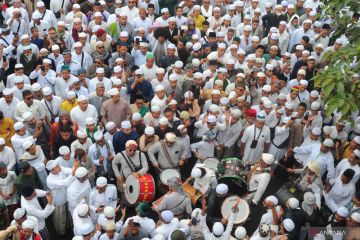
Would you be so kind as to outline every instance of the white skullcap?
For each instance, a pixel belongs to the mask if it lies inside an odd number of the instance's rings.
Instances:
[[[360,223],[360,213],[356,212],[353,212],[351,215],[351,219],[352,219],[358,223]]]
[[[225,184],[223,183],[221,183],[217,185],[216,188],[216,193],[220,195],[223,195],[228,193],[228,186]]]
[[[20,219],[25,216],[26,212],[27,211],[23,208],[18,208],[14,211],[13,216],[15,220],[16,220]]]
[[[43,59],[42,63],[43,61],[43,64],[51,64],[52,63],[50,59],[44,58],[46,59]]]
[[[174,99],[173,99],[168,103],[168,107],[170,105],[176,105],[177,103],[178,102]]]
[[[358,144],[360,144],[360,136],[355,136],[353,140]]]
[[[219,237],[223,235],[222,234],[224,233],[224,225],[223,227],[222,223],[218,222],[215,222],[212,229],[213,230],[212,232],[215,236]]]
[[[192,46],[193,51],[197,51],[201,49],[202,47],[202,45],[198,42],[196,43]]]
[[[324,134],[326,135],[330,135],[332,131],[332,128],[329,126],[324,126],[323,129]]]
[[[98,131],[94,133],[94,140],[98,141],[102,139],[103,137],[103,133],[100,131]]]
[[[111,206],[106,206],[103,211],[104,214],[106,218],[110,218],[111,219],[115,217],[115,211],[113,207]],[[106,178],[105,179],[106,181]]]
[[[162,125],[168,125],[169,123],[168,119],[165,117],[161,117],[159,121],[159,124]]]
[[[336,213],[342,217],[346,218],[347,217],[348,217],[349,212],[347,208],[343,206],[341,206],[337,209]]]
[[[85,130],[81,129],[80,128],[77,132],[77,137],[79,138],[83,138],[87,137],[87,134]]]
[[[0,145],[5,145],[5,139],[4,138],[0,138]]]
[[[271,92],[271,86],[269,85],[265,85],[262,87],[262,91],[269,92]]]
[[[102,17],[102,14],[99,12],[95,12],[94,17]]]
[[[72,98],[76,97],[76,93],[73,91],[68,91],[67,94],[67,98]]]
[[[169,81],[177,81],[178,80],[178,76],[177,75],[173,73],[174,74],[170,74],[169,79]]]
[[[88,101],[88,97],[87,97],[84,95],[80,95],[78,98],[78,102],[84,101]],[[69,92],[70,92],[70,91],[69,90]]]
[[[111,81],[114,87],[115,86],[123,84],[122,83],[122,81],[120,79],[113,77],[112,76]]]
[[[96,73],[104,73],[104,68],[100,68],[102,67],[96,69]]]
[[[285,108],[288,109],[293,110],[294,108],[294,104],[290,102],[286,102],[285,104]]]
[[[240,226],[238,227],[237,227],[234,234],[236,238],[240,240],[245,238],[246,234],[246,229],[244,227]]]
[[[219,48],[225,49],[226,48],[226,44],[224,43],[219,43],[218,45],[218,49]]]
[[[80,204],[76,207],[78,214],[78,216],[83,217],[84,217],[88,214],[89,210],[89,206],[86,204]]]
[[[299,206],[299,200],[295,198],[289,198],[288,200],[288,204],[291,209],[297,209]]]
[[[231,99],[237,96],[236,92],[235,91],[231,91],[229,94],[228,98]]]
[[[81,47],[82,47],[82,43],[81,42],[77,42],[74,44],[74,48]]]
[[[164,12],[169,12],[169,9],[167,8],[162,8],[161,10],[161,14],[166,13]]]
[[[107,179],[104,177],[98,177],[96,181],[96,186],[98,187],[102,187],[107,186],[108,182],[107,184]]]
[[[149,126],[145,128],[144,133],[147,135],[153,135],[155,132],[154,128],[150,126]]]
[[[140,113],[136,112],[132,114],[132,116],[131,120],[136,121],[140,121],[142,118]]]
[[[311,110],[312,110],[316,111],[320,109],[320,103],[317,101],[313,101],[315,102],[311,103]]]
[[[164,68],[157,68],[156,70],[156,74],[164,74],[165,72]]]
[[[279,93],[278,97],[277,98],[281,100],[283,100],[287,99],[286,96],[287,95],[283,93]]]
[[[169,223],[173,220],[174,216],[174,214],[169,210],[165,210],[161,212],[161,216],[162,220],[163,220],[168,223]]]
[[[122,121],[121,124],[121,128],[126,129],[128,129],[132,127],[130,121],[125,120],[127,121]]]
[[[301,51],[305,50],[304,49],[304,46],[299,44],[300,45],[297,45],[295,49]]]
[[[289,232],[293,231],[295,227],[295,225],[293,221],[290,219],[288,218],[283,220],[283,225],[286,231]]]
[[[114,73],[120,73],[122,70],[121,66],[115,66],[114,69]]]
[[[71,7],[78,9],[80,9],[80,5],[76,3]]]
[[[231,112],[231,116],[235,118],[240,118],[241,116],[241,110],[237,109],[232,109]]]
[[[256,115],[256,120],[261,121],[266,121],[266,115],[263,113],[261,112]]]
[[[321,134],[321,129],[317,127],[316,127],[312,129],[311,133],[318,136]]]
[[[243,31],[252,31],[252,27],[250,25],[246,25],[243,27]]]
[[[31,89],[32,87],[32,91],[40,91],[41,89],[41,85],[38,83],[34,83],[33,85],[32,83]]]
[[[176,140],[176,135],[174,133],[170,132],[168,133],[166,133],[165,137],[168,142],[175,142]]]
[[[278,205],[278,201],[277,197],[273,196],[275,195],[271,195],[269,196],[264,200],[272,202],[274,205]]]
[[[6,96],[13,94],[13,90],[9,88],[5,88],[3,91],[3,95]]]
[[[46,165],[46,169],[49,171],[51,171],[58,165],[58,161],[56,160],[51,160],[49,161],[48,161]]]
[[[324,145],[331,148],[332,147],[334,146],[334,143],[332,139],[328,138],[326,138],[323,142]]]
[[[160,91],[165,90],[165,87],[161,84],[157,85],[155,88],[155,92],[159,92]]]
[[[47,87],[43,88],[42,92],[44,96],[47,96],[52,95],[52,91],[50,87]]]
[[[193,34],[191,38],[193,39],[191,40],[198,40],[199,38],[200,37],[196,34]]]
[[[34,230],[35,226],[35,224],[32,220],[28,219],[23,222],[22,223],[22,229],[30,229]]]
[[[272,101],[267,99],[267,100],[264,101],[263,104],[265,108],[272,108],[273,104]]]
[[[113,88],[109,90],[108,93],[109,96],[113,96],[121,93],[119,92],[118,88]]]
[[[107,122],[105,126],[106,130],[108,131],[114,129],[116,125],[115,124],[114,122]]]
[[[75,175],[78,179],[79,178],[85,177],[88,172],[86,168],[84,167],[80,167],[76,170]]]
[[[126,148],[130,147],[134,147],[137,148],[138,145],[136,141],[132,140],[128,140],[125,145]]]
[[[300,84],[303,85],[309,86],[308,85],[308,81],[303,79],[304,80],[300,80]]]
[[[14,79],[14,83],[20,83],[24,81],[23,77],[21,76],[15,76]]]
[[[183,66],[183,62],[179,60],[175,62],[174,66],[177,68],[182,68]]]
[[[201,72],[197,72],[194,74],[194,78],[197,78],[195,79],[199,78],[203,78],[203,74]]]
[[[94,118],[92,117],[87,117],[85,120],[85,124],[88,125],[96,124],[96,122]]]
[[[44,2],[40,1],[39,2],[38,1],[36,5],[38,6],[36,7],[45,7],[45,6]]]
[[[212,112],[218,112],[219,111],[219,107],[215,104],[211,104],[209,108],[209,111]]]
[[[200,178],[202,174],[202,172],[199,168],[195,167],[194,167],[191,172],[191,176],[194,178]]]
[[[123,31],[120,33],[120,37],[129,37],[129,33],[125,31]]]
[[[59,149],[59,154],[62,155],[66,155],[70,153],[70,151],[69,147],[65,146],[61,146]]]
[[[310,96],[314,98],[318,98],[319,96],[319,92],[317,90],[313,90],[310,92]]]
[[[264,162],[269,165],[273,164],[274,160],[274,155],[272,154],[266,153],[262,153],[261,157]]]
[[[215,123],[217,120],[215,116],[213,115],[209,115],[207,121],[209,123]]]
[[[151,107],[151,112],[160,112],[161,110],[159,106],[158,105],[154,105],[152,106]]]
[[[222,105],[226,105],[229,104],[229,99],[226,97],[222,97],[220,100],[220,104]]]
[[[14,125],[14,130],[17,131],[23,128],[24,127],[25,127],[24,123],[22,122],[16,122]]]

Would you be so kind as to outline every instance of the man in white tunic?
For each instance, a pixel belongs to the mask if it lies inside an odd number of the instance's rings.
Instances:
[[[270,144],[270,131],[269,127],[265,126],[266,117],[262,112],[256,115],[256,120],[255,124],[248,126],[245,130],[241,140],[240,152],[240,156],[243,156],[242,160],[247,164],[251,165],[255,163],[260,157],[261,153],[267,152]]]
[[[360,176],[360,166],[358,165],[360,158],[360,150],[356,149],[352,152],[352,153],[348,159],[346,158],[340,161],[337,165],[335,169],[334,179],[342,175],[346,169],[350,169],[354,170],[355,173],[353,178],[352,179],[355,185],[358,181]]]
[[[25,209],[28,214],[37,218],[39,228],[39,232],[43,240],[50,240],[50,236],[48,230],[46,226],[45,219],[50,216],[50,214],[54,211],[55,207],[53,204],[53,197],[51,193],[39,189],[35,189],[31,186],[27,186],[22,189],[21,203],[21,207]],[[46,197],[47,201],[47,204],[45,208],[42,208],[37,198],[41,197]]]
[[[13,149],[7,146],[5,146],[5,140],[4,138],[0,138],[0,162],[3,162],[9,171],[13,170],[14,167],[16,163],[15,154]]]
[[[75,208],[80,201],[85,200],[85,202],[88,202],[88,198],[91,190],[91,186],[87,176],[88,172],[86,168],[82,167],[79,167],[75,172],[75,178],[68,187],[67,190],[67,198],[69,206],[69,211],[74,217],[73,213]]]
[[[49,119],[51,123],[53,123],[60,113],[60,107],[62,102],[61,97],[52,95],[53,91],[50,87],[46,87],[42,89],[42,90],[44,97],[41,101],[44,107],[47,118]]]
[[[71,119],[78,124],[80,128],[85,129],[86,129],[86,124],[85,122],[86,118],[91,117],[94,119],[98,119],[98,114],[96,108],[88,102],[88,98],[81,94],[78,98],[78,106],[75,107],[71,110],[70,115]]]
[[[79,166],[78,160],[74,165],[73,169],[69,168],[62,167],[59,165],[57,160],[50,160],[46,165],[47,170],[49,171],[49,175],[47,178],[47,184],[53,195],[53,204],[55,208],[52,218],[54,225],[55,230],[57,234],[62,235],[66,234],[67,229],[71,226],[71,216],[68,209],[66,190],[70,183],[74,180],[75,172]]]
[[[110,206],[114,208],[116,208],[117,201],[118,199],[116,186],[112,184],[108,184],[107,179],[104,177],[99,177],[96,181],[96,188],[92,190],[89,196],[89,204],[91,211],[90,210],[90,215],[93,221],[93,222],[97,222],[97,220],[99,216],[104,210],[105,206]]]
[[[29,90],[24,90],[22,94],[23,94],[23,101],[19,102],[15,108],[14,115],[15,119],[19,121],[23,121],[22,117],[25,112],[31,112],[36,119],[39,120],[44,120],[46,116],[45,110],[41,102],[35,99],[31,91]]]
[[[33,139],[28,139],[24,141],[22,145],[25,150],[25,152],[21,157],[19,162],[26,161],[33,167],[37,170],[40,179],[45,189],[47,189],[47,187],[46,180],[48,175],[46,170],[45,167],[47,160],[43,152],[43,151],[39,145],[36,145]]]
[[[88,88],[90,93],[95,93],[96,91],[96,87],[97,83],[101,82],[104,83],[105,88],[105,92],[108,92],[112,87],[112,82],[109,78],[105,77],[105,72],[104,68],[100,68],[102,67],[96,69],[96,77],[90,80]]]
[[[34,139],[26,129],[26,128],[23,122],[18,122],[14,124],[14,126],[15,134],[11,137],[11,141],[13,148],[14,149],[17,161],[19,161],[19,160],[25,152],[25,150],[22,145],[25,139]]]
[[[13,91],[13,90],[9,88],[5,88],[3,91],[3,96],[4,97],[0,98],[0,111],[3,112],[4,116],[9,118],[14,119],[14,112],[16,105],[21,101],[15,97],[14,98]]]

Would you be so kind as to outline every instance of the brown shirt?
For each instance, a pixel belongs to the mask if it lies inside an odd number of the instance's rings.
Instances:
[[[114,122],[117,128],[121,128],[121,122],[127,120],[129,120],[131,115],[131,111],[128,103],[120,99],[118,103],[114,103],[112,99],[107,99],[103,104],[101,110],[102,119],[104,123],[105,124],[110,121]]]

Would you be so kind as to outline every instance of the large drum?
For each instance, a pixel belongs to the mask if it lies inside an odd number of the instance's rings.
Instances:
[[[245,200],[241,199],[237,207],[238,208],[236,213],[235,216],[234,224],[237,225],[245,222],[247,219],[250,213],[249,205],[248,204]],[[232,196],[225,199],[221,207],[221,212],[223,217],[227,219],[229,219],[230,215],[232,211],[232,208],[238,199],[240,197],[236,196]]]
[[[217,167],[219,163],[219,160],[216,158],[210,157],[208,158],[207,158],[203,160],[202,161],[202,162],[206,167],[215,171],[215,172],[217,171]]]
[[[279,203],[279,205],[284,206],[285,206],[286,202],[289,198],[294,198],[301,199],[302,197],[302,193],[298,191],[298,190],[294,185],[292,182],[286,182],[276,193],[276,195],[278,199]]]
[[[242,164],[242,160],[241,160],[237,158],[224,158],[218,165],[217,170],[218,180],[227,179],[236,179],[234,180],[244,181],[243,177],[245,174],[244,166]]]
[[[182,186],[183,190],[190,196],[191,201],[194,207],[196,204],[202,196],[203,196],[201,192],[197,191],[190,183],[185,182]]]
[[[180,173],[175,169],[166,169],[162,171],[160,175],[160,184],[159,184],[163,191],[164,192],[170,191],[169,190],[169,188],[167,184],[168,179],[170,179],[172,177],[176,177],[180,178]]]
[[[147,202],[152,201],[155,196],[155,183],[153,178],[150,174],[147,174],[143,175],[138,178],[136,178],[132,175],[128,176],[125,183],[125,197],[129,204],[134,204],[140,202],[149,201]]]

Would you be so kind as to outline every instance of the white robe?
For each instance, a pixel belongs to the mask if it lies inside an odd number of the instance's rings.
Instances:
[[[61,171],[56,175],[49,173],[49,174],[47,178],[47,183],[48,187],[51,191],[53,196],[53,205],[57,206],[60,205],[65,205],[67,202],[67,193],[66,195],[67,188],[71,182],[75,179],[74,176],[71,175],[72,169],[68,168],[61,167]]]
[[[248,162],[248,164],[252,164],[259,160],[261,153],[263,153],[265,143],[270,143],[270,131],[269,127],[265,126],[264,126],[262,130],[255,127],[255,125],[251,125],[246,128],[241,139],[241,142],[245,144],[244,154],[243,158],[243,162]],[[253,149],[250,148],[251,144],[253,140],[257,140],[258,142],[255,148]],[[254,133],[255,130],[255,135]]]
[[[80,201],[84,199],[86,201],[84,202],[88,202],[88,198],[91,190],[91,186],[89,180],[85,180],[82,184],[78,179],[76,179],[68,186],[67,191],[67,199],[69,204],[68,205],[70,213],[73,214],[75,208]],[[74,226],[76,226],[75,221],[74,222]]]
[[[97,122],[98,118],[98,114],[96,109],[93,105],[89,104],[86,110],[84,111],[81,110],[79,106],[74,107],[71,111],[70,114],[71,119],[78,124],[80,128],[85,129],[86,129],[86,125],[85,122],[86,118],[91,117],[93,117]]]

